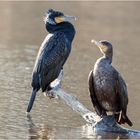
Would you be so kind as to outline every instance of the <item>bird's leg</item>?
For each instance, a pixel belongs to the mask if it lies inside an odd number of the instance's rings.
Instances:
[[[45,97],[47,95],[50,99],[53,98],[57,97],[56,96],[53,91],[53,89],[56,90],[59,88],[60,88],[62,79],[63,77],[63,68],[60,72],[59,76],[56,78],[58,79],[56,79],[52,82],[51,82],[50,86],[51,90],[46,90],[45,93]]]

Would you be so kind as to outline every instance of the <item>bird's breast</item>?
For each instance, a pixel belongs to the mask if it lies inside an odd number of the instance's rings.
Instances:
[[[105,67],[99,67],[95,69],[94,72],[94,82],[97,90],[103,90],[101,91],[105,92],[109,91],[107,92],[112,92],[114,89],[115,79],[114,81],[113,71],[112,71],[109,69]]]
[[[106,110],[111,111],[115,110],[116,102],[116,94],[114,89],[115,83],[114,77],[113,74],[113,69],[110,68],[112,67],[101,66],[97,65],[99,66],[96,66],[93,73],[94,75],[94,80],[95,92],[99,102],[100,102],[101,106]]]
[[[41,46],[45,46],[45,45],[48,41],[53,35],[54,34],[49,33],[51,34],[48,34],[42,43]]]

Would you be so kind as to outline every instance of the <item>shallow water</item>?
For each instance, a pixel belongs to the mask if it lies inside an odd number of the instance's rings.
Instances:
[[[121,73],[126,81],[128,86],[129,96],[128,115],[131,119],[134,125],[133,128],[140,130],[140,111],[139,107],[140,97],[139,93],[140,89],[139,83],[140,67],[139,63],[140,59],[140,42],[139,38],[140,34],[140,18],[139,14],[140,10],[140,2],[0,2],[0,83],[0,112],[0,139],[31,139],[35,138],[40,139],[53,139],[57,138],[61,139],[100,138],[118,138],[118,135],[113,134],[107,135],[96,135],[91,129],[91,127],[87,127],[85,122],[79,115],[66,105],[59,99],[53,99],[51,100],[46,97],[40,92],[37,97],[31,114],[31,118],[26,118],[26,109],[31,92],[31,88],[30,84],[31,80],[31,74],[37,52],[40,45],[47,34],[45,30],[43,20],[44,12],[51,7],[63,11],[67,14],[77,16],[77,21],[73,22],[75,26],[77,33],[74,40],[72,52],[64,68],[64,77],[62,85],[63,89],[77,97],[83,104],[91,110],[93,110],[88,94],[87,85],[87,79],[89,71],[92,69],[97,58],[101,56],[99,50],[90,43],[92,38],[99,40],[105,39],[111,41],[114,46],[114,53],[113,64]]]

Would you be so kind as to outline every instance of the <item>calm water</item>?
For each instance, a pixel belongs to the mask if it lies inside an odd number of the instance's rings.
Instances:
[[[139,109],[140,95],[139,93],[140,89],[140,79],[139,77],[140,73],[139,68],[140,70],[140,27],[139,29],[140,21],[140,2],[0,2],[0,80],[0,139],[31,139],[35,138],[42,139],[54,139],[52,138],[67,139],[94,138],[118,138],[118,135],[113,134],[109,135],[102,134],[97,136],[92,130],[91,127],[86,125],[86,123],[79,115],[66,105],[64,104],[62,100],[56,99],[51,100],[46,97],[40,92],[37,97],[31,114],[31,118],[26,118],[26,109],[31,92],[31,88],[30,84],[31,80],[31,74],[37,52],[43,40],[47,34],[44,27],[43,19],[44,13],[47,9],[52,8],[64,11],[67,14],[77,16],[78,20],[73,23],[75,26],[77,33],[73,43],[73,50],[64,68],[64,77],[62,85],[63,89],[71,93],[79,99],[85,106],[91,110],[93,110],[88,94],[87,85],[87,79],[89,71],[92,69],[97,58],[101,56],[99,50],[90,43],[92,38],[99,40],[103,39],[110,40],[114,46],[114,55],[113,64],[122,74],[126,81],[128,86],[129,96],[128,114],[134,124],[133,128],[140,130],[140,107]]]

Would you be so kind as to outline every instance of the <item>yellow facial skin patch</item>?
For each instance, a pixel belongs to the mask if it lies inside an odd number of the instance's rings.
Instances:
[[[105,45],[104,45],[97,46],[101,49],[103,49],[107,48]]]
[[[65,21],[63,17],[55,17],[55,21],[56,23],[60,23]]]
[[[107,46],[103,45],[100,45],[98,46],[100,50],[104,53],[107,51]]]

